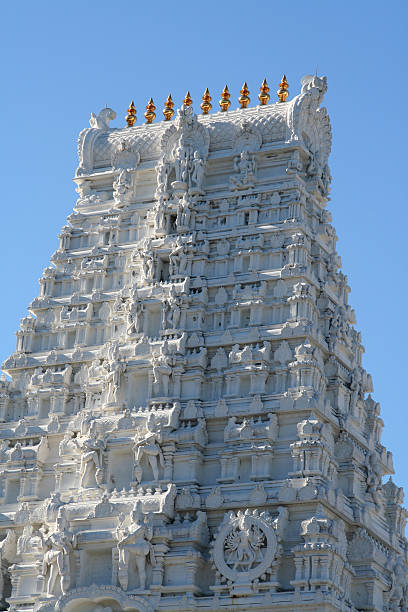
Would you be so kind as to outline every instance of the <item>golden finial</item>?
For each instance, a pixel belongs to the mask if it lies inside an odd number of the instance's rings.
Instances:
[[[170,94],[165,102],[163,112],[166,121],[167,121],[171,120],[174,114],[174,109],[173,111],[174,103],[172,100],[171,94]]]
[[[202,102],[200,106],[202,110],[204,115],[208,114],[212,107],[211,100],[212,99],[209,92],[208,87],[207,87],[202,97]]]
[[[250,101],[249,94],[250,93],[246,82],[244,82],[244,83],[241,90],[240,91],[240,96],[238,99],[241,108],[247,108],[248,105]]]
[[[154,120],[156,116],[157,115],[153,112],[156,108],[155,106],[152,98],[151,97],[146,107],[146,111],[144,114],[146,121],[147,124],[151,124]]]
[[[189,91],[187,91],[186,95],[183,101],[183,104],[186,106],[191,106],[193,102]]]
[[[221,106],[221,111],[227,111],[231,104],[230,99],[230,95],[227,84],[226,86],[225,84],[224,90],[222,91],[221,98],[219,102],[220,108]]]
[[[132,127],[135,123],[137,119],[136,114],[136,110],[134,105],[134,101],[132,100],[128,109],[128,113],[125,119],[129,127]]]
[[[266,105],[268,102],[270,98],[269,91],[270,89],[267,84],[266,78],[265,78],[262,83],[260,88],[260,92],[258,96],[260,103],[260,105]]]
[[[289,86],[287,82],[286,75],[283,75],[282,79],[279,85],[280,89],[277,92],[278,97],[280,102],[286,102],[287,99],[289,95],[289,92],[287,91]]]

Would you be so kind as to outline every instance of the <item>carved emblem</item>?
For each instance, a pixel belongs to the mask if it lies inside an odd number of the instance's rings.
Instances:
[[[218,579],[222,582],[229,581],[242,584],[247,584],[269,573],[278,549],[278,542],[275,532],[274,523],[269,513],[246,510],[244,514],[241,510],[236,514],[232,512],[227,513],[220,527],[214,543],[212,553],[213,561],[218,573]]]

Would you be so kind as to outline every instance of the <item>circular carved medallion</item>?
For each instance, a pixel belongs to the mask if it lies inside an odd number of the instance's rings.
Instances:
[[[216,567],[225,579],[235,583],[248,583],[258,578],[268,570],[274,560],[278,544],[271,518],[267,513],[258,514],[256,510],[252,512],[248,510],[244,513],[240,511],[236,515],[232,512],[228,513],[220,527],[213,548],[213,559]]]

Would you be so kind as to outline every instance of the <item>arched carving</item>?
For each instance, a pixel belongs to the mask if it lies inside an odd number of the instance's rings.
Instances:
[[[103,609],[115,606],[115,612],[118,608],[124,612],[154,612],[154,609],[146,599],[142,596],[128,595],[123,591],[120,588],[106,585],[92,585],[88,587],[83,587],[71,590],[67,595],[60,597],[57,601],[47,602],[42,602],[34,607],[34,612],[94,612],[95,609],[102,612]]]
[[[262,142],[262,135],[260,130],[255,126],[246,120],[241,123],[240,132],[236,136],[233,141],[233,149],[236,154],[240,154],[244,150],[250,152],[254,152],[260,149]]]
[[[205,161],[208,156],[210,137],[207,128],[202,124],[198,122],[197,117],[192,108],[184,105],[178,111],[178,116],[175,122],[164,133],[161,139],[161,143],[162,159],[164,163],[173,163],[176,155],[176,149],[181,146],[197,151],[200,157]]]
[[[116,118],[116,112],[109,108],[102,109],[96,116],[93,112],[90,119],[90,128],[87,128],[81,131],[78,141],[78,149],[79,165],[75,176],[81,176],[93,170],[93,153],[95,142],[99,135],[109,130],[109,123]]]

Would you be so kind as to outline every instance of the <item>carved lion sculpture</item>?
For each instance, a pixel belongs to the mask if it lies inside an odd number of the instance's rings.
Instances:
[[[92,129],[93,128],[104,130],[108,130],[110,126],[109,127],[109,122],[115,119],[117,115],[115,111],[109,108],[103,108],[96,116],[92,111],[89,123]]]

